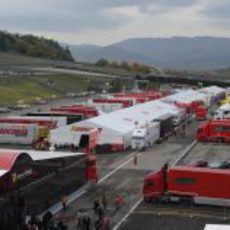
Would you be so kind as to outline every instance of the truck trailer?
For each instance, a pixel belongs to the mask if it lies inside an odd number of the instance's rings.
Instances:
[[[40,117],[41,118],[36,117],[14,116],[10,116],[8,117],[0,117],[0,123],[4,123],[19,124],[36,124],[41,127],[45,127],[49,129],[53,129],[58,127],[58,121],[54,119],[52,121],[50,118]]]
[[[153,122],[159,122],[160,126],[160,139],[163,139],[164,138],[171,133],[174,129],[174,119],[172,114],[168,113],[166,114],[165,115],[153,120]]]
[[[60,117],[65,119],[65,124],[60,126],[70,125],[68,124],[70,124],[84,120],[85,118],[82,114],[70,112],[65,112],[62,111],[58,112],[34,112],[26,113],[25,116],[28,117],[50,117],[50,119],[54,119],[55,121],[56,117],[58,121]]]
[[[230,188],[229,184],[230,174],[230,170],[224,169],[215,169],[195,167],[181,166],[175,166],[171,168],[164,166],[161,170],[157,171],[151,172],[147,174],[144,180],[143,191],[144,200],[148,202],[157,202],[161,201],[168,202],[182,202],[199,204],[219,206],[225,206],[230,207]]]
[[[70,107],[66,108],[53,108],[52,107],[51,112],[58,112],[71,113],[75,113],[83,115],[86,119],[89,118],[94,117],[99,115],[98,111],[96,109],[86,108],[79,108]]]
[[[0,126],[0,143],[9,144],[17,144],[28,145],[32,144],[38,140],[39,138],[39,128],[37,124],[19,124],[5,123],[1,123]]]
[[[145,126],[137,127],[132,134],[131,141],[131,148],[135,150],[136,149],[140,150],[146,148],[150,146],[158,140],[159,140],[160,136],[160,123],[158,122],[149,122],[151,123],[147,123]]]
[[[199,141],[206,141],[225,142],[229,142],[230,140],[230,119],[224,119],[222,120],[212,120],[205,122],[200,125],[198,130],[197,132],[196,139]]]

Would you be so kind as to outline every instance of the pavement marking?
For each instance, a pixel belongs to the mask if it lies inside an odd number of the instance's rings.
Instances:
[[[136,155],[137,156],[139,156],[145,153],[145,151],[142,151],[138,150],[136,151],[135,151],[130,154],[131,156],[128,160],[123,163],[118,167],[113,170],[105,176],[98,181],[98,185],[102,183],[111,176],[131,161],[133,161],[133,157]],[[133,211],[141,202],[143,199],[142,197],[141,199],[137,201],[137,202],[114,228],[116,230],[127,218]],[[73,202],[78,198],[87,192],[87,189],[82,190],[84,191],[76,192],[70,194],[68,204],[70,204]],[[172,165],[174,165],[180,161],[191,149],[196,143],[198,141],[194,141],[182,154]],[[59,204],[61,203],[58,203],[51,208],[51,209],[54,214],[59,212],[62,208],[63,207]],[[181,127],[184,124],[188,123],[189,120],[193,120],[192,119],[188,119],[183,123],[179,126],[175,128],[177,128]],[[43,211],[42,215],[44,213]],[[117,228],[115,227],[118,226]],[[152,146],[151,147],[152,149]]]
[[[113,228],[113,230],[118,230],[118,229],[124,221],[128,218],[131,213],[132,215],[132,213],[137,207],[137,206],[141,205],[140,204],[143,200],[142,196],[141,199],[138,200],[134,205],[128,212],[121,220],[121,221],[118,222]]]
[[[135,151],[137,152],[133,152],[131,158],[130,158],[118,167],[109,173],[98,181],[98,185],[99,184],[103,182],[108,178],[115,173],[120,169],[131,161],[133,160],[133,155],[137,154],[140,155],[142,155],[138,152],[140,151]]]
[[[189,145],[181,155],[173,162],[171,166],[175,166],[179,161],[187,155],[194,146],[198,143],[197,140],[194,140],[191,145]]]

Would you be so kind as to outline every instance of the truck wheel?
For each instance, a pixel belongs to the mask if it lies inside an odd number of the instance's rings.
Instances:
[[[224,138],[220,137],[218,137],[217,140],[218,143],[223,143],[224,142]]]

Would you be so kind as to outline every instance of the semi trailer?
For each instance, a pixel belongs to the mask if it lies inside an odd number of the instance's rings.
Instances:
[[[230,119],[224,119],[220,120],[210,120],[201,124],[198,129],[196,136],[196,139],[199,141],[210,141],[225,142],[229,142],[230,140]]]
[[[147,174],[144,180],[143,191],[144,200],[147,202],[182,202],[199,204],[219,206],[225,206],[230,207],[230,188],[229,184],[230,174],[230,170],[226,169],[215,169],[195,167],[181,166],[175,166],[169,169],[166,164],[162,169],[158,171],[154,171]]]

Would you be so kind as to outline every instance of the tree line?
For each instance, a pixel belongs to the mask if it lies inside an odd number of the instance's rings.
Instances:
[[[0,51],[4,52],[8,52],[20,54],[34,57],[52,59],[50,60],[69,61],[74,61],[74,60],[68,47],[63,48],[59,43],[51,39],[47,39],[42,37],[37,37],[33,35],[26,35],[12,34],[4,31],[0,31]]]
[[[103,67],[118,68],[123,69],[129,72],[133,72],[136,73],[138,72],[147,74],[151,72],[151,68],[149,66],[141,64],[134,62],[136,63],[130,63],[126,61],[118,62],[114,61],[110,61],[104,58],[100,58],[95,64],[96,66]]]

